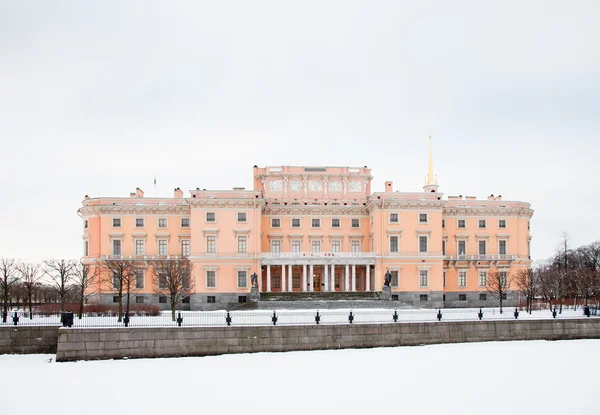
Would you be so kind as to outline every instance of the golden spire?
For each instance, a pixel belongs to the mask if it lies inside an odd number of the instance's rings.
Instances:
[[[429,157],[428,174],[426,180],[426,185],[438,184],[437,183],[437,178],[434,174],[433,162],[432,147],[432,139],[431,132],[430,130],[429,141]]]

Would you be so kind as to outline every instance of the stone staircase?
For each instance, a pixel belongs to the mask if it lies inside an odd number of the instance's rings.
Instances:
[[[380,294],[377,292],[296,292],[290,293],[273,292],[269,293],[261,293],[260,302],[279,301],[283,302],[302,301],[358,301],[362,300],[369,301],[375,301],[380,300]]]

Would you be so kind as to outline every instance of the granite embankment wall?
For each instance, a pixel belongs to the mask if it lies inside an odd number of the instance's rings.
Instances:
[[[59,327],[22,326],[12,327],[0,327],[0,354],[51,354],[57,352],[57,347]]]
[[[239,327],[138,328],[98,329],[60,329],[56,361],[122,358],[139,358],[216,355],[234,353],[275,352],[355,348],[366,348],[448,343],[520,340],[558,340],[600,338],[600,318],[586,318],[588,319],[454,322],[334,325]]]

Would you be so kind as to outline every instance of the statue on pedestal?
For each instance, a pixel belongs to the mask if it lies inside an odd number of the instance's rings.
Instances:
[[[254,287],[258,287],[258,277],[256,273],[253,273],[251,276],[251,286]]]
[[[391,286],[392,275],[390,271],[388,270],[387,269],[384,279],[384,287],[388,287]]]

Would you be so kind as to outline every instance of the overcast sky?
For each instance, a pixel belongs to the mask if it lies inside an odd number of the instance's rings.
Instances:
[[[157,175],[156,196],[171,196],[174,187],[217,189],[252,185],[252,165],[320,165],[367,166],[373,169],[373,191],[382,191],[384,181],[393,180],[397,191],[421,191],[427,168],[428,132],[433,131],[435,166],[444,195],[502,195],[505,200],[530,201],[535,212],[532,222],[532,254],[535,260],[552,255],[563,231],[569,232],[573,247],[600,239],[598,174],[600,111],[600,1],[347,1],[154,1],[1,1],[0,7],[0,256],[34,261],[55,257],[79,258],[82,252],[82,223],[76,212],[84,196],[125,196],[139,186],[151,197],[153,177]]]

